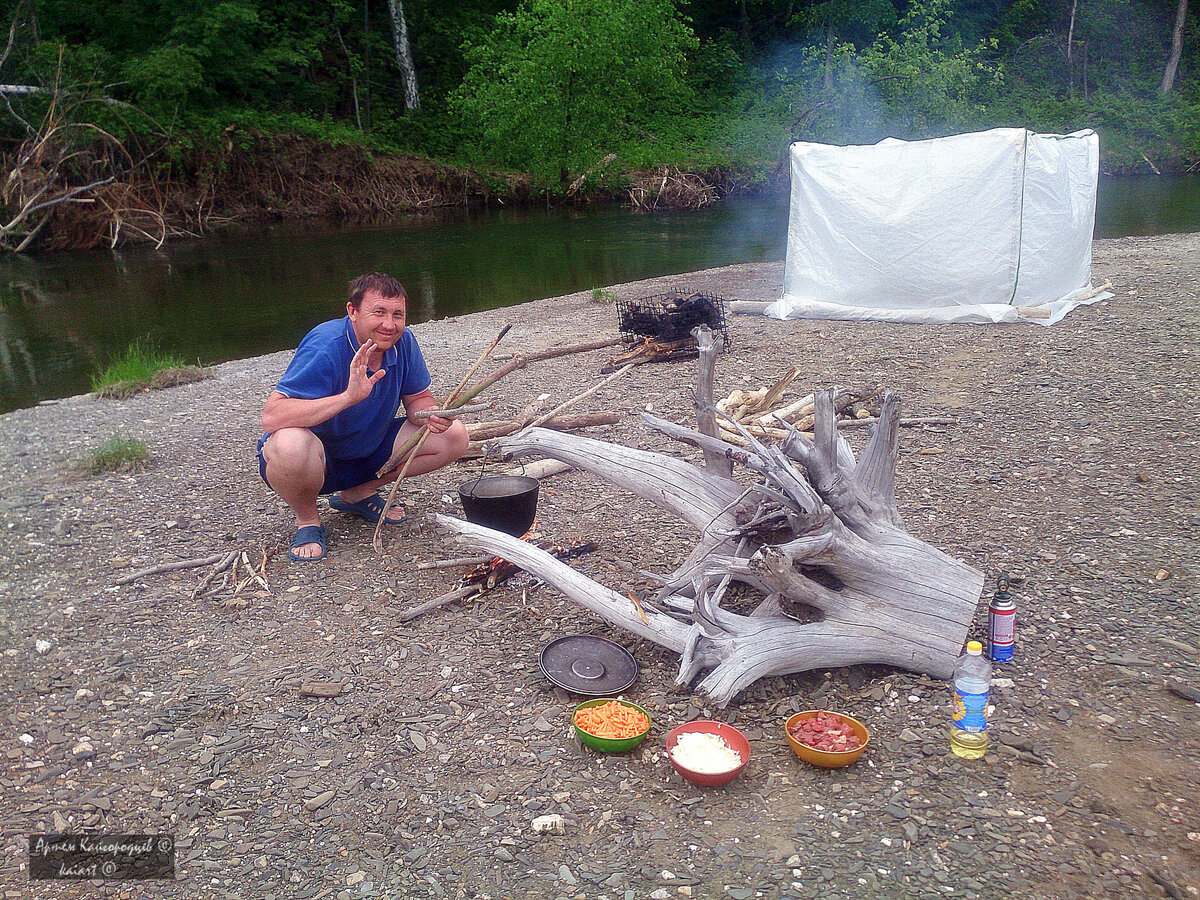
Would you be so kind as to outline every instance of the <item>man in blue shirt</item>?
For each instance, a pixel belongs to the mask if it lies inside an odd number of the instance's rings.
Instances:
[[[294,560],[313,561],[325,558],[327,533],[321,524],[316,502],[320,494],[337,494],[329,500],[330,507],[377,523],[386,503],[376,490],[398,478],[399,467],[379,479],[374,475],[421,427],[408,420],[418,411],[439,408],[430,390],[430,375],[413,334],[406,327],[406,292],[400,281],[382,273],[368,273],[351,282],[346,318],[317,325],[303,340],[279,383],[265,404],[262,417],[264,432],[258,450],[261,477],[296,513],[297,530],[288,555]],[[451,463],[464,453],[469,442],[465,428],[458,420],[432,416],[422,422],[430,433],[408,468],[407,476],[422,475]],[[396,524],[403,516],[388,516],[386,524]],[[402,403],[407,418],[395,418]]]

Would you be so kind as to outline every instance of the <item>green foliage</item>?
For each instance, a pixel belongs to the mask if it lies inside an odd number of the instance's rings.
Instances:
[[[699,46],[689,27],[678,17],[672,0],[526,0],[515,12],[500,14],[488,39],[467,49],[469,68],[461,87],[452,97],[452,107],[476,141],[476,155],[564,183],[609,152],[622,150],[687,104],[686,57]]]
[[[782,173],[788,143],[796,139],[865,144],[889,135],[912,138],[1005,125],[1055,131],[1099,129],[1106,169],[1145,168],[1142,156],[1183,169],[1200,159],[1200,1],[1191,3],[1177,89],[1167,99],[1158,94],[1176,7],[1174,0],[773,0],[406,0],[404,4],[421,93],[421,110],[405,112],[386,2],[358,0],[195,0],[177,4],[156,0],[19,0],[3,22],[13,39],[0,55],[0,83],[58,87],[55,102],[78,133],[113,135],[112,171],[132,171],[147,162],[173,177],[226,165],[229,145],[251,154],[275,133],[298,134],[333,146],[358,145],[371,152],[402,152],[533,174],[556,193],[610,152],[617,161],[589,174],[585,188],[620,191],[627,173],[671,164],[685,170],[731,169],[760,178]],[[0,117],[0,153],[26,139],[52,109],[50,94],[8,97],[13,114]],[[96,154],[83,153],[72,177],[94,173]]]
[[[138,340],[130,344],[126,350],[116,356],[100,371],[92,378],[92,390],[103,393],[122,386],[130,386],[147,387],[156,373],[166,370],[183,367],[187,364],[177,355],[162,352],[149,343]]]
[[[179,109],[187,103],[189,97],[200,90],[204,83],[203,65],[194,50],[176,45],[164,45],[127,59],[122,67],[124,78],[143,109],[152,115],[164,117]]]
[[[832,43],[845,42],[858,46],[869,45],[882,32],[897,22],[896,8],[890,0],[823,0],[814,4],[802,7],[796,14],[793,21],[810,33],[810,38],[827,46]]]
[[[988,59],[991,43],[972,48],[964,48],[959,37],[947,27],[953,0],[913,0],[908,12],[901,20],[897,37],[882,34],[875,43],[860,55],[858,64],[865,79],[878,94],[893,132],[900,136],[921,137],[968,128],[978,120],[982,105],[1002,81],[1002,70]]]
[[[713,40],[701,40],[691,56],[686,73],[688,96],[692,99],[694,113],[701,117],[718,111],[725,100],[736,92],[744,73],[744,65],[727,34]]]
[[[408,0],[404,3],[414,57],[419,67],[422,108],[431,107],[434,111],[444,110],[448,96],[460,85],[468,67],[465,53],[467,48],[485,42],[494,25],[496,14],[515,8],[517,0],[476,0],[448,3],[443,0]],[[390,50],[386,44],[378,48],[386,55]]]
[[[144,469],[149,461],[148,447],[144,441],[115,433],[103,443],[90,451],[81,463],[82,475],[95,476],[117,473],[135,472]]]
[[[1169,46],[1170,27],[1175,7],[1173,2],[1156,6],[1137,0],[1089,0],[1079,5],[1075,36],[1075,56],[1086,54],[1089,63],[1087,75],[1095,89],[1104,92],[1125,92],[1137,82],[1156,89],[1166,61],[1164,48]]]
[[[827,28],[814,30],[812,41],[772,57],[767,64],[754,70],[738,98],[729,105],[738,112],[729,116],[723,139],[737,165],[783,173],[788,143],[799,140],[846,144],[873,143],[885,137],[918,138],[988,126],[986,105],[1002,82],[1002,68],[991,59],[991,46],[964,47],[958,33],[950,27],[950,4],[945,0],[914,0],[893,33],[881,32],[864,49],[847,40],[832,39],[847,12],[842,3],[826,3],[813,8],[813,14],[826,17]],[[886,10],[879,8],[873,13],[881,23],[886,22]]]
[[[1141,97],[1128,94],[1094,93],[1086,101],[1079,97],[1063,100],[1033,92],[1021,92],[1009,96],[989,110],[997,124],[1027,127],[1037,131],[1064,133],[1090,127],[1099,133],[1106,170],[1118,172],[1149,172],[1148,159],[1165,170],[1182,170],[1200,157],[1200,106],[1178,95]]]

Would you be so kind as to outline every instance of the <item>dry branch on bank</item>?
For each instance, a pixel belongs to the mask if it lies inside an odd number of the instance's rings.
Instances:
[[[206,557],[179,561],[157,565],[140,570],[121,577],[115,581],[115,585],[125,585],[152,575],[181,570],[217,563],[223,558],[223,554],[217,553]]]
[[[810,434],[814,426],[816,395],[812,394],[778,405],[800,370],[793,368],[787,372],[772,386],[751,391],[735,390],[727,397],[717,401],[716,409],[722,414],[718,421],[719,437],[726,442],[742,447],[748,446],[749,442],[743,432],[763,442],[776,443],[788,437],[792,430]],[[841,429],[870,426],[879,423],[880,391],[874,385],[850,389],[836,387],[832,388],[836,428]],[[899,419],[899,427],[936,426],[954,425],[958,421],[951,417],[914,417]]]
[[[617,370],[627,365],[639,365],[654,362],[673,361],[686,358],[694,358],[697,354],[695,343],[689,340],[663,341],[648,337],[637,343],[630,349],[615,355],[601,368],[600,372],[606,374]]]
[[[699,209],[715,203],[718,198],[717,189],[699,175],[683,172],[674,166],[663,166],[661,169],[636,176],[631,180],[628,195],[630,204],[636,209]]]
[[[189,599],[194,600],[207,594],[213,596],[231,588],[234,592],[224,603],[228,606],[245,606],[248,602],[239,595],[256,586],[264,592],[260,596],[269,595],[270,587],[267,578],[267,565],[276,550],[263,547],[244,550],[237,549],[203,557],[160,564],[131,573],[116,580],[115,585],[125,585],[157,575],[205,566],[212,566],[191,592]],[[251,562],[252,554],[258,562]]]

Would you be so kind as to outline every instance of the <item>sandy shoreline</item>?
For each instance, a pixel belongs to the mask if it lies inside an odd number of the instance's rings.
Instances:
[[[453,606],[398,627],[397,612],[453,588],[460,572],[416,567],[462,551],[427,522],[426,513],[459,514],[454,488],[481,469],[472,461],[403,487],[410,519],[389,534],[381,558],[361,522],[328,512],[331,557],[319,566],[288,565],[283,552],[294,526],[258,478],[253,453],[262,405],[291,351],[217,365],[210,380],[112,402],[76,397],[0,416],[0,676],[10,688],[0,785],[6,856],[0,890],[26,895],[27,833],[84,829],[175,834],[178,880],[154,885],[157,897],[609,897],[856,898],[1161,896],[1200,887],[1194,791],[1200,758],[1200,707],[1167,686],[1200,686],[1200,611],[1194,548],[1200,535],[1200,269],[1200,234],[1097,241],[1093,281],[1113,280],[1115,296],[1051,326],[911,326],[733,317],[731,348],[718,360],[717,393],[767,386],[792,365],[803,370],[792,391],[874,382],[902,394],[907,415],[952,417],[954,426],[904,430],[896,494],[909,531],[987,574],[1018,573],[1018,656],[995,689],[994,750],[976,766],[947,755],[945,683],[879,665],[765,678],[721,711],[675,681],[678,656],[610,627],[545,586],[514,583],[467,607]],[[577,562],[579,571],[619,591],[647,591],[685,555],[695,536],[666,514],[583,473],[568,473],[545,482],[538,522],[548,540],[598,539],[601,550]],[[563,633],[600,633],[630,648],[642,670],[629,696],[654,715],[652,738],[630,756],[600,757],[575,743],[567,722],[576,698],[550,686],[536,668],[539,647]],[[515,326],[498,353],[517,353],[617,333],[614,310],[587,291],[415,326],[439,392],[450,390],[504,323]],[[619,411],[622,420],[590,436],[695,459],[642,427],[638,411],[689,422],[693,366],[687,362],[641,366],[591,399],[586,409]],[[732,722],[749,735],[755,755],[738,781],[714,794],[678,781],[662,753],[670,727],[700,715]],[[804,767],[789,751],[778,728],[789,711],[819,706],[847,711],[872,728],[872,746],[856,766],[834,773]],[[546,392],[561,401],[596,382],[604,350],[528,366],[490,390],[494,419]],[[630,300],[678,286],[741,299],[776,299],[782,284],[781,262],[669,276],[607,289]],[[266,582],[194,596],[202,567],[116,583],[138,569],[233,550]],[[147,440],[154,463],[143,473],[79,480],[70,466],[116,431]],[[91,897],[88,883],[39,882],[38,897]],[[532,818],[563,815],[565,836],[533,834]],[[300,691],[309,682],[338,685],[338,696],[316,699]]]

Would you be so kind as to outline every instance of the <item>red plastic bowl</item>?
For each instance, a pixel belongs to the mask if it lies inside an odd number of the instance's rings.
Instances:
[[[673,767],[684,779],[701,786],[718,786],[726,784],[738,777],[745,767],[751,755],[750,745],[745,735],[733,726],[719,722],[707,720],[696,720],[676,727],[667,735],[666,742],[668,757]],[[680,735],[693,732],[708,733],[718,735],[741,757],[741,764],[735,768],[722,773],[704,773],[696,772],[679,764],[672,754]]]

